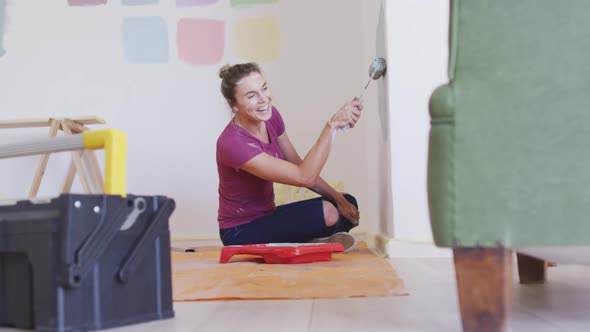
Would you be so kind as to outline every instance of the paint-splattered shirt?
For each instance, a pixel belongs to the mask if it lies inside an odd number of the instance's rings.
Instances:
[[[220,229],[225,229],[248,223],[260,217],[272,214],[275,209],[273,183],[262,179],[240,169],[249,160],[263,152],[278,158],[285,159],[276,139],[285,132],[285,125],[277,109],[273,107],[271,118],[265,122],[270,141],[268,144],[260,141],[244,129],[230,121],[218,139],[216,156],[219,179],[219,197],[218,220]]]

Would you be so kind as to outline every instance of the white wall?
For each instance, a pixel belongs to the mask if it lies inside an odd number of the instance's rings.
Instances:
[[[0,119],[98,115],[107,120],[108,126],[126,131],[129,140],[128,191],[137,194],[163,194],[177,199],[177,209],[172,218],[172,232],[175,237],[217,237],[217,175],[215,161],[215,140],[229,119],[230,113],[219,92],[218,68],[224,63],[243,61],[233,54],[231,22],[227,27],[227,48],[223,61],[213,66],[194,67],[177,60],[175,46],[175,26],[179,18],[192,17],[226,19],[269,14],[278,18],[281,36],[279,59],[261,64],[274,91],[275,104],[282,111],[290,137],[301,154],[305,154],[317,137],[326,121],[346,100],[355,96],[366,81],[368,64],[363,35],[360,0],[281,0],[275,4],[235,10],[225,0],[212,7],[177,9],[173,0],[161,0],[157,6],[122,7],[120,1],[112,0],[106,6],[77,8],[69,7],[66,0],[7,0],[4,46],[7,52],[0,60]],[[121,28],[123,18],[133,16],[162,16],[169,26],[170,60],[167,64],[140,65],[126,63],[122,53]],[[347,190],[356,195],[362,207],[368,205],[368,177],[366,124],[339,135],[323,176],[330,179],[342,180]],[[1,161],[0,166],[0,195],[7,197],[26,197],[37,162],[36,156]],[[40,195],[56,195],[60,189],[70,160],[66,153],[51,158]],[[0,142],[8,142],[25,137],[46,136],[46,129],[0,130]],[[73,191],[82,192],[77,182]]]
[[[449,1],[435,0],[397,0],[387,2],[386,10],[388,55],[388,90],[390,121],[393,203],[393,232],[396,239],[404,239],[433,241],[429,221],[426,191],[426,173],[429,125],[428,102],[431,93],[439,85],[447,81]]]
[[[365,144],[368,183],[369,190],[367,204],[361,213],[368,218],[361,219],[367,221],[367,230],[371,233],[393,236],[393,228],[391,184],[390,140],[388,115],[387,88],[389,77],[387,75],[376,81],[371,81],[367,91],[364,104],[363,123],[366,128]],[[374,0],[362,1],[363,25],[363,40],[364,46],[362,72],[363,82],[366,83],[369,78],[368,73],[369,65],[375,57],[382,57],[388,60],[387,49],[385,10],[386,1]]]
[[[356,195],[361,206],[361,230],[384,233],[402,239],[431,240],[426,197],[426,162],[429,122],[427,107],[429,95],[436,86],[446,81],[448,2],[439,0],[418,1],[408,0],[384,1],[384,19],[381,23],[388,30],[379,38],[380,0],[280,0],[276,4],[235,10],[222,0],[214,7],[175,8],[173,0],[161,0],[158,6],[122,7],[119,1],[109,1],[105,7],[69,8],[66,1],[7,0],[4,46],[8,53],[0,58],[0,119],[96,114],[106,119],[109,126],[124,130],[129,135],[129,164],[128,191],[140,194],[163,194],[176,198],[178,207],[172,219],[172,234],[177,237],[216,237],[217,181],[214,153],[215,139],[231,116],[219,92],[217,70],[223,63],[244,61],[233,54],[231,24],[227,25],[225,57],[217,66],[193,67],[178,60],[175,53],[175,21],[188,17],[230,19],[247,16],[266,15],[276,16],[280,26],[281,42],[279,59],[261,64],[274,90],[275,103],[282,111],[291,138],[301,154],[305,154],[315,141],[323,124],[347,99],[359,94],[367,79],[367,67],[374,56],[385,56],[388,61],[388,74],[385,79],[370,84],[365,101],[365,113],[357,129],[338,135],[332,154],[322,176],[343,181],[347,190]],[[127,64],[122,54],[121,37],[122,18],[134,16],[162,16],[169,25],[170,59],[168,64],[148,65]],[[0,197],[26,197],[38,158],[28,157],[1,161],[0,166]],[[68,154],[61,154],[50,159],[41,195],[54,195],[59,192],[69,161]],[[0,142],[9,142],[17,138],[46,135],[46,130],[0,130]],[[389,122],[384,124],[381,112],[388,112]],[[74,190],[80,192],[82,187],[76,182]]]

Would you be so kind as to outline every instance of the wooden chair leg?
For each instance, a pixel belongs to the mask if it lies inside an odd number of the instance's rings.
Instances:
[[[83,154],[83,163],[86,167],[88,171],[88,177],[90,178],[91,184],[94,193],[104,193],[104,181],[102,175],[100,166],[94,150],[85,150]],[[66,120],[69,128],[71,129],[72,133],[80,134],[86,131],[90,129],[80,123],[70,120]]]
[[[75,170],[82,184],[83,190],[84,188],[85,193],[92,193],[92,190],[85,174],[82,162],[82,153],[79,151],[74,151],[71,153]],[[66,135],[72,135],[71,129],[65,121],[61,121],[62,129]]]
[[[494,332],[507,330],[512,300],[512,251],[501,248],[458,248],[453,250],[462,323],[464,332]]]
[[[72,160],[69,167],[64,184],[62,191],[64,193],[69,193],[71,190],[76,172],[76,167],[75,169],[74,161]]]
[[[543,260],[532,257],[521,253],[517,253],[517,259],[519,278],[521,284],[537,284],[546,282],[546,277],[547,263]]]
[[[44,173],[46,169],[50,154],[46,153],[48,154],[43,154],[40,158],[34,177],[29,193],[29,197],[33,198],[37,196]],[[60,122],[55,119],[51,119],[50,122],[51,123],[49,132],[48,137],[54,137],[56,136],[60,126]]]
[[[86,163],[94,181],[94,185],[97,193],[104,193],[104,185],[103,187],[104,181],[101,172],[100,166],[98,160],[94,151],[92,150],[87,150],[84,155],[86,159]]]

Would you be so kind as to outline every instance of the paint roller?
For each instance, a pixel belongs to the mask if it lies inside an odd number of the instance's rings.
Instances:
[[[379,57],[373,60],[369,68],[369,79],[363,89],[360,95],[356,99],[362,103],[367,88],[372,80],[376,80],[382,77],[385,73],[387,68],[386,65],[386,59]]]
[[[80,134],[34,139],[22,142],[3,144],[0,145],[0,159],[67,151],[104,149],[105,153],[105,164],[104,193],[126,197],[126,172],[127,150],[127,141],[126,136],[123,132],[113,129],[106,130],[91,130],[85,131]]]

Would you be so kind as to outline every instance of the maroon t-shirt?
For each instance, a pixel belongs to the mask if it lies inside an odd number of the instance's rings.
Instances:
[[[265,153],[278,158],[285,159],[283,154],[278,144],[277,138],[285,132],[285,125],[277,109],[273,107],[271,118],[265,122],[270,140],[270,144],[263,143],[244,129],[230,121],[218,139],[216,156],[219,179],[219,197],[218,220],[220,229],[225,229],[248,223],[260,217],[272,214],[275,209],[273,183],[257,177],[240,169],[243,164],[261,153]]]

